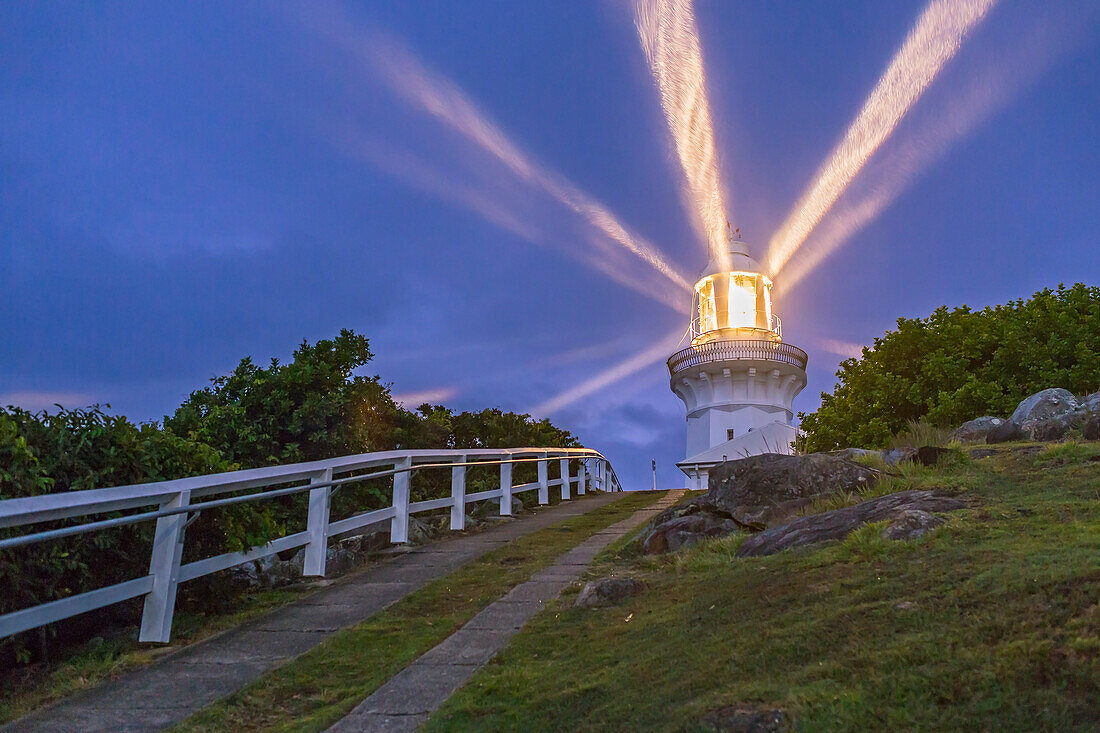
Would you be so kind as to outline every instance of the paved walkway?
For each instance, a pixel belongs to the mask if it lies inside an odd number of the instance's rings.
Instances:
[[[427,584],[511,541],[574,516],[580,516],[625,496],[621,493],[591,493],[510,522],[501,523],[474,534],[441,539],[370,566],[361,571],[335,581],[332,585],[237,628],[184,648],[161,659],[0,728],[0,733],[19,731],[154,731],[176,724],[207,705],[238,690],[270,670],[307,651],[333,633],[360,622]]]
[[[581,576],[587,566],[605,547],[680,499],[686,491],[679,490],[668,493],[654,505],[600,531],[560,557],[548,568],[536,574],[481,611],[463,627],[401,671],[368,697],[348,715],[329,729],[330,733],[349,733],[363,731],[414,731],[457,690],[461,687],[483,666],[536,614],[565,588]]]

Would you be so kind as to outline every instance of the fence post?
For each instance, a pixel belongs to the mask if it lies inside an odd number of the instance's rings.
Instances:
[[[512,463],[501,463],[500,468],[500,485],[501,489],[500,506],[500,516],[510,516],[512,513]],[[506,460],[511,460],[509,455]]]
[[[326,570],[327,542],[330,513],[332,486],[319,487],[309,491],[307,523],[308,543],[305,549],[303,571],[305,577],[324,577]],[[318,476],[312,478],[311,483],[326,483],[332,481],[332,468],[327,468]]]
[[[569,465],[569,458],[563,458],[559,460],[561,480],[561,496],[562,500],[570,500]]]
[[[545,505],[549,504],[548,467],[548,458],[546,453],[540,455],[540,459],[537,464],[538,474],[538,501],[540,505]]]
[[[139,640],[145,642],[168,643],[170,638],[185,529],[188,514],[182,513],[158,518],[156,524],[150,563],[149,573],[153,578],[153,587],[145,597]],[[181,508],[189,505],[190,491],[182,491],[161,505],[160,510]]]
[[[466,465],[461,465],[452,466],[451,487],[453,502],[451,509],[450,529],[455,531],[465,529],[465,523]],[[466,463],[466,455],[458,456],[457,463]]]
[[[577,486],[577,492],[578,496],[586,494],[586,468],[587,458],[581,458],[578,463]]]
[[[391,521],[391,542],[395,544],[408,543],[409,506],[411,471],[403,470],[393,475],[393,506],[395,510],[395,514]],[[412,464],[412,457],[405,457],[395,463],[394,469],[408,469]]]

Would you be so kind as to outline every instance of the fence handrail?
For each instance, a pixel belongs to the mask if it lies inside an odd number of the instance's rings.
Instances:
[[[238,470],[162,481],[56,493],[0,500],[0,529],[93,514],[128,510],[159,503],[166,497],[187,490],[196,498],[312,478],[327,470],[343,473],[394,463],[405,458],[418,459],[441,459],[457,456],[535,455],[550,452],[557,456],[604,458],[598,451],[584,448],[515,448],[511,449],[417,449],[374,452],[285,465]]]
[[[383,451],[287,465],[233,471],[172,480],[0,500],[0,528],[19,528],[50,521],[156,506],[153,510],[20,535],[0,541],[0,550],[147,521],[156,521],[148,575],[0,615],[0,638],[132,598],[145,595],[140,641],[169,641],[178,584],[286,550],[305,546],[304,576],[324,576],[328,539],[389,520],[391,542],[407,542],[410,514],[451,508],[451,530],[465,529],[465,506],[474,502],[500,498],[500,515],[511,515],[513,494],[537,490],[539,504],[549,504],[549,487],[560,486],[562,500],[570,499],[573,484],[581,496],[590,482],[594,490],[622,490],[609,461],[598,451],[586,448],[522,447],[490,449],[422,449]],[[308,491],[307,529],[272,540],[264,545],[181,564],[186,526],[202,511],[245,502],[266,500]],[[391,505],[332,521],[329,512],[332,494],[345,484],[389,477],[393,479]],[[416,471],[451,469],[451,495],[410,503],[410,484]],[[500,487],[467,495],[464,489],[467,467],[500,466]],[[514,487],[511,470],[516,463],[537,463],[538,481]],[[559,461],[560,477],[550,481],[547,467],[551,461]],[[254,488],[262,490],[223,498],[210,498]],[[383,466],[390,468],[365,474],[355,472]],[[577,474],[571,476],[570,461],[577,462]],[[306,479],[309,483],[285,486]]]

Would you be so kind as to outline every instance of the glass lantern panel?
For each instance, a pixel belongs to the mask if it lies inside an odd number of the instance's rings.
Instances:
[[[730,328],[751,328],[756,326],[756,276],[731,273],[729,282],[728,305],[728,324]]]

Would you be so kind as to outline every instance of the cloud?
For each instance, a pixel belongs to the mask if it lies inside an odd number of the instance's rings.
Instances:
[[[16,406],[32,412],[50,409],[57,405],[69,408],[90,406],[98,400],[94,395],[86,393],[23,391],[12,392],[0,394],[0,406]]]
[[[458,392],[457,388],[451,387],[436,388],[397,394],[392,395],[393,400],[397,403],[407,408],[414,408],[425,403],[439,404],[456,396]]]

